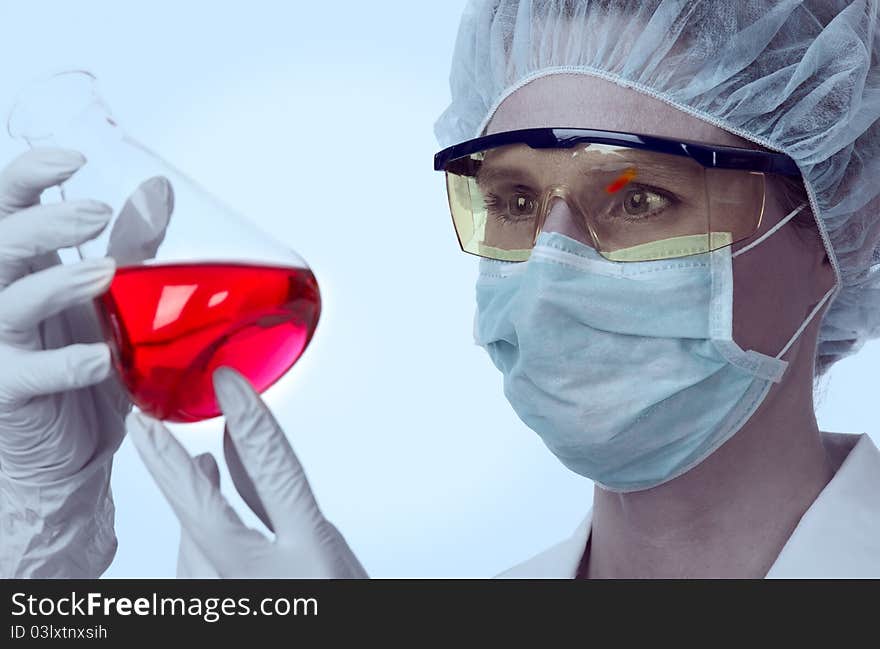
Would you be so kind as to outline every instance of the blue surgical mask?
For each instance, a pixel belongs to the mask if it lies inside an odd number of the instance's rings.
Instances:
[[[736,433],[762,403],[774,382],[780,381],[788,365],[781,357],[831,295],[830,290],[776,357],[742,349],[733,339],[733,280],[731,247],[681,258],[647,262],[618,262],[606,260],[592,248],[559,233],[541,233],[527,263],[511,263],[481,259],[474,336],[504,376],[504,393],[522,421],[541,436],[546,445],[567,467],[607,489],[620,492],[648,489],[673,479],[694,467]],[[744,254],[796,215],[803,205],[754,243],[734,254]]]

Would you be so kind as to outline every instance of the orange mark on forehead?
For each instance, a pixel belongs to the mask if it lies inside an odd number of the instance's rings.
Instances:
[[[606,193],[613,194],[618,192],[636,178],[637,172],[634,167],[629,167],[616,179],[605,188]]]

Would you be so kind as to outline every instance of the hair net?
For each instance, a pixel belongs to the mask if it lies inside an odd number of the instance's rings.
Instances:
[[[451,77],[451,104],[436,123],[435,132],[442,146],[479,136],[503,99],[530,80],[553,73],[583,73],[607,79],[658,98],[693,115],[764,146],[790,155],[799,165],[823,237],[842,285],[822,321],[819,337],[817,372],[858,349],[868,338],[880,334],[880,136],[880,92],[878,0],[736,0],[666,0],[644,1],[590,0],[472,0],[465,9],[454,53]]]

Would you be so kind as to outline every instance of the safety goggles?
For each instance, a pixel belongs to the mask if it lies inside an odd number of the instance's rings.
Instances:
[[[751,237],[759,230],[765,207],[766,174],[801,176],[795,162],[784,154],[682,141],[628,133],[568,128],[539,128],[505,132],[485,136],[446,148],[435,155],[434,169],[445,172],[449,205],[459,242],[463,251],[496,260],[526,261],[544,225],[554,199],[563,199],[572,212],[576,238],[595,248],[605,258],[615,261],[643,261],[675,258],[712,251]]]

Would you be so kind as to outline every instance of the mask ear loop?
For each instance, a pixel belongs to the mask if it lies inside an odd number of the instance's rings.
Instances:
[[[836,285],[830,289],[817,304],[810,313],[792,337],[786,344],[776,357],[777,358],[781,358],[790,348],[794,344],[816,315],[827,302],[835,291]]]
[[[774,358],[780,359],[790,349],[820,310],[822,309],[834,292],[837,286],[831,288],[815,306],[807,317],[781,350]],[[732,254],[733,259],[749,251],[771,236],[782,227],[790,221],[808,205],[804,203],[787,215],[760,237],[756,240]]]
[[[806,206],[805,202],[788,214],[760,237],[732,254],[732,258],[735,258],[747,252],[767,239],[789,222],[802,211]]]

